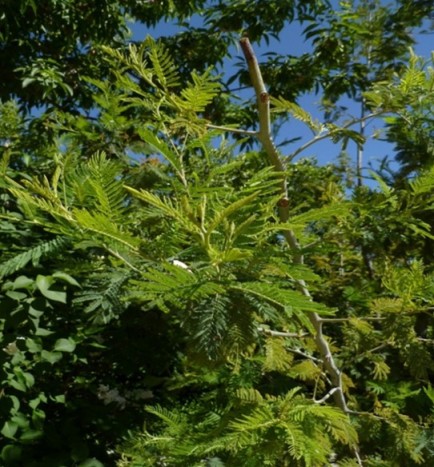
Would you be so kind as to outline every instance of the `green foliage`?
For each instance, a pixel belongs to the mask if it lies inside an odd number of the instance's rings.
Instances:
[[[365,94],[370,106],[381,107],[387,111],[396,110],[396,115],[386,118],[387,128],[387,139],[394,143],[397,154],[396,159],[402,165],[396,176],[397,180],[402,183],[406,177],[415,173],[419,174],[425,170],[429,171],[432,165],[432,149],[431,141],[433,109],[431,97],[431,91],[434,84],[434,75],[430,62],[418,57],[410,50],[410,59],[402,74],[395,78],[396,84],[391,87],[384,82],[376,83],[372,90]]]
[[[119,221],[125,220],[126,207],[122,183],[116,179],[118,168],[117,164],[108,160],[104,153],[96,155],[83,166],[70,171],[66,174],[63,167],[59,164],[50,181],[46,176],[41,180],[23,180],[22,185],[11,180],[12,186],[11,191],[19,200],[23,211],[32,219],[34,223],[41,224],[55,233],[62,234],[78,241],[83,240],[89,240],[88,232],[95,234],[93,244],[113,245],[114,249],[128,246],[133,251],[137,249],[138,241],[129,235]]]
[[[118,465],[151,465],[163,458],[172,465],[203,465],[209,458],[218,459],[222,465],[274,465],[282,462],[286,465],[315,465],[326,462],[330,447],[328,435],[337,442],[350,445],[356,442],[357,436],[355,431],[344,414],[334,408],[317,405],[297,394],[299,388],[295,388],[282,397],[267,396],[259,399],[241,399],[242,405],[221,411],[215,410],[210,412],[204,420],[194,404],[170,411],[157,405],[146,410],[163,422],[162,431],[157,435],[145,432],[142,437],[131,443],[132,453]],[[188,423],[191,418],[198,421],[194,424]],[[240,415],[235,415],[238,410]]]
[[[433,341],[432,166],[429,156],[432,71],[411,53],[406,65],[411,30],[428,14],[423,2],[397,3],[387,8],[378,2],[345,2],[334,12],[326,2],[222,2],[212,7],[201,1],[103,2],[98,11],[82,2],[20,2],[15,16],[8,6],[2,18],[6,77],[0,96],[16,96],[20,105],[7,99],[0,106],[1,182],[0,339],[2,343],[0,382],[0,459],[6,465],[52,466],[243,465],[430,465],[433,461],[432,345]],[[290,115],[309,126],[313,139],[290,152],[284,172],[277,173],[269,167],[263,152],[227,136],[219,124],[244,130],[258,120],[250,105],[239,106],[225,83],[247,83],[244,72],[227,78],[216,69],[239,31],[247,31],[254,42],[277,35],[287,20],[296,17],[305,22],[305,37],[313,43],[314,53],[297,57],[269,56],[261,67],[272,92],[276,127]],[[326,138],[344,149],[351,140],[361,149],[367,135],[355,130],[361,119],[348,119],[338,101],[343,94],[363,100],[366,120],[386,114],[387,137],[405,150],[415,140],[418,158],[392,175],[374,174],[377,187],[353,186],[343,165],[320,167],[312,160],[291,161],[305,149]],[[122,42],[127,12],[151,26],[161,18],[177,18],[185,28],[181,34],[156,41],[148,36],[140,45]],[[299,95],[315,87],[321,90],[325,120],[320,122],[294,102]],[[200,12],[206,20],[202,30],[187,25],[186,18]],[[48,111],[32,119],[22,109],[44,104]],[[349,413],[333,406],[342,389]],[[288,186],[288,201],[281,192],[283,178]],[[288,217],[278,214],[288,204]]]

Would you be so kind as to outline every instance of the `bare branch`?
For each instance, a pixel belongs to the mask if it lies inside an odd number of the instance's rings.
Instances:
[[[285,169],[282,160],[276,147],[272,139],[271,132],[270,107],[270,97],[265,87],[260,69],[255,54],[248,38],[245,37],[240,40],[240,44],[247,62],[250,76],[256,94],[257,102],[259,125],[259,130],[257,136],[267,154],[267,156],[277,172],[285,173]],[[286,178],[282,176],[281,189],[281,193],[288,205]]]
[[[322,360],[312,356],[298,349],[287,348],[288,351],[297,355],[302,356],[302,357],[310,360],[316,363],[322,363]]]

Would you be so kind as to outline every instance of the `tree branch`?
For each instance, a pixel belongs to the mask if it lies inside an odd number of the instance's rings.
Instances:
[[[250,76],[256,94],[257,102],[259,125],[259,129],[257,136],[263,147],[271,163],[277,172],[284,173],[285,168],[281,159],[278,151],[272,139],[271,132],[270,107],[270,97],[265,87],[260,69],[255,54],[248,38],[245,37],[240,40],[240,44],[247,62]],[[287,185],[286,178],[282,175],[281,188],[281,193],[283,197],[281,202],[288,204],[287,191]]]
[[[259,331],[269,335],[273,337],[285,337],[300,338],[310,336],[310,333],[295,333],[276,331],[263,328],[259,326],[258,331]],[[311,360],[316,363],[323,363],[322,360],[308,354],[298,349],[286,348],[286,350],[290,352],[303,357],[304,358]]]
[[[421,337],[417,337],[417,340],[421,342],[425,342],[429,344],[434,344],[434,339],[429,339]]]
[[[252,47],[248,38],[244,37],[239,41],[247,63],[250,76],[256,94],[258,111],[259,127],[258,137],[268,157],[270,163],[277,172],[281,172],[282,178],[280,186],[281,198],[278,203],[279,219],[283,224],[289,220],[289,201],[287,191],[287,181],[285,175],[285,168],[271,136],[269,95],[265,87],[259,65]],[[327,341],[323,334],[321,317],[316,313],[309,312],[308,317],[315,330],[315,341],[326,371],[330,377],[333,385],[333,395],[336,405],[345,413],[349,412],[343,390],[342,377],[341,372],[336,364]],[[285,229],[282,233],[294,254],[293,260],[295,264],[303,264],[304,260],[299,244],[293,231]],[[311,299],[310,293],[304,281],[298,280],[298,285],[302,293],[307,297]],[[359,452],[355,453],[360,464]]]

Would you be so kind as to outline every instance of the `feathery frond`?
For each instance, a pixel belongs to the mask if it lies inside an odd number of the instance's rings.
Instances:
[[[178,105],[190,112],[196,113],[203,112],[208,104],[210,104],[217,94],[219,93],[221,85],[213,79],[209,70],[200,76],[197,72],[193,72],[191,76],[192,80],[181,92],[181,96],[183,100],[177,100]]]
[[[49,240],[29,249],[26,251],[15,256],[0,264],[0,278],[2,278],[12,274],[24,268],[31,262],[33,266],[38,265],[39,261],[63,251],[69,243],[68,239],[61,237],[56,237],[55,239]]]
[[[176,66],[169,52],[163,43],[154,40],[151,36],[147,36],[143,44],[143,46],[147,48],[147,55],[152,66],[152,71],[159,83],[166,91],[170,88],[179,86],[179,74]],[[134,53],[132,56],[133,63],[136,62]],[[130,46],[130,50],[133,50],[134,46]]]

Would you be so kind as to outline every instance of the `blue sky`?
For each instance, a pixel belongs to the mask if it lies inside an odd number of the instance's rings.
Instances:
[[[282,33],[279,41],[271,39],[269,44],[262,43],[256,50],[259,60],[262,54],[272,51],[277,53],[297,56],[312,51],[309,44],[302,39],[302,31],[306,25],[301,26],[297,23],[291,23]],[[301,137],[300,141],[284,147],[283,152],[288,154],[313,137],[312,133],[301,123],[292,119],[289,123],[284,125],[276,138],[277,142],[296,137]],[[368,137],[364,150],[364,168],[371,164],[375,167],[377,162],[387,156],[393,160],[393,148],[391,144],[377,140]],[[320,164],[325,164],[335,161],[340,152],[340,146],[334,144],[330,141],[325,140],[312,146],[297,157],[316,157]],[[130,24],[133,40],[141,40],[148,34],[156,37],[173,35],[184,29],[175,24],[162,22],[155,28],[149,29],[142,25],[135,23]],[[414,49],[416,54],[429,58],[433,49],[432,44],[433,34],[424,34],[418,33],[416,37],[417,43]],[[309,94],[301,97],[298,103],[317,118],[322,120],[322,114],[319,109],[318,103],[320,96]],[[222,70],[230,76],[236,69],[235,64],[240,61],[240,52],[234,48],[231,52],[232,56],[225,60]],[[347,99],[341,103],[348,107],[350,113],[356,116],[360,115],[360,107],[351,100]],[[382,126],[380,121],[368,123],[366,130],[367,137]],[[350,143],[346,149],[352,161],[356,159],[356,145]],[[190,24],[198,27],[203,22],[199,16],[195,16],[190,19]],[[253,96],[253,90],[244,90],[242,97],[247,98]],[[337,0],[331,3],[338,4]],[[423,27],[429,26],[428,22]],[[365,170],[365,175],[369,174]]]

